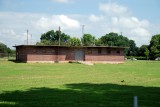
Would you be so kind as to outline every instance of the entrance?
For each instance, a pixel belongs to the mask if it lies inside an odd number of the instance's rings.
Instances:
[[[83,61],[84,59],[84,51],[82,50],[75,50],[75,60],[78,61]]]

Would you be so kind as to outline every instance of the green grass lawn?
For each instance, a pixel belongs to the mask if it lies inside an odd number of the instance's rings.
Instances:
[[[138,95],[138,101],[139,107],[160,107],[160,62],[148,61],[128,61],[123,64],[96,64],[92,66],[74,63],[60,64],[24,63],[17,63],[10,61],[4,60],[0,60],[0,106],[39,106],[70,107],[121,107],[133,107],[133,97]]]

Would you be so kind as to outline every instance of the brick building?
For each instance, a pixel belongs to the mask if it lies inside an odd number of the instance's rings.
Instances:
[[[95,63],[124,63],[124,47],[118,47],[100,46],[81,46],[75,47],[77,46],[45,46],[27,45],[19,45],[14,47],[16,47],[16,59],[17,61],[30,62],[59,62],[78,61],[87,61]]]

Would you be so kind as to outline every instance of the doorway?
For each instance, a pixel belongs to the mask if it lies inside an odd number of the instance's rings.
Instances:
[[[75,52],[75,60],[78,61],[84,61],[84,52],[85,51],[76,49]]]

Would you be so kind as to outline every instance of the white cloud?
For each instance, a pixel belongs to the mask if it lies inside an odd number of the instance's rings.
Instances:
[[[5,12],[0,12],[0,34],[0,41],[3,42],[5,41],[5,45],[6,44],[10,47],[11,47],[16,44],[24,44],[26,40],[26,31],[28,28],[29,32],[29,40],[31,36],[32,33],[32,39],[35,42],[39,41],[41,33],[47,32],[47,31],[52,29],[57,30],[60,25],[61,27],[62,32],[66,33],[72,36],[73,34],[76,35],[78,34],[78,31],[81,32],[80,29],[80,25],[79,21],[75,20],[75,19],[70,17],[66,15],[50,15],[42,14],[24,13]]]
[[[113,17],[111,18],[112,20],[113,25],[117,25],[118,23],[118,18],[117,17]]]
[[[125,33],[126,35],[129,39],[133,39],[136,43],[139,46],[143,44],[148,44],[148,42],[151,37],[151,33],[149,31],[150,27],[151,27],[149,22],[146,20],[139,20],[138,18],[130,16],[131,17],[127,16],[129,17],[113,17],[111,18],[112,22],[113,27],[112,25],[112,27],[117,28],[120,30],[118,31]]]
[[[93,14],[92,13],[89,17],[89,20],[93,22],[97,22],[103,20],[103,16],[97,16]]]
[[[105,27],[109,29],[110,31],[114,31],[118,33],[123,32],[129,39],[133,39],[136,43],[139,46],[143,44],[147,44],[149,40],[150,39],[152,34],[151,33],[151,25],[149,21],[145,20],[141,20],[138,18],[132,15],[128,8],[122,5],[117,4],[117,3],[110,2],[108,3],[100,3],[99,6],[99,10],[105,13],[105,17],[108,18],[108,21],[103,21],[107,23]]]
[[[24,43],[24,41],[26,38],[26,36],[22,34],[18,34],[12,29],[1,29],[0,34],[1,41],[0,42],[4,42],[2,43],[7,44],[7,46],[11,47],[15,45],[15,44],[19,45]]]
[[[1,35],[4,34],[8,34],[8,33],[12,35],[16,35],[14,30],[12,29],[1,29],[0,35],[1,33]]]
[[[141,46],[143,44],[149,44],[150,39],[151,41],[151,36],[152,36],[150,32],[146,29],[141,27],[137,27],[133,29],[129,29],[131,30],[128,32],[130,34],[129,38],[135,40],[135,41],[138,46]]]
[[[128,10],[127,7],[120,5],[119,5],[115,3],[110,2],[106,4],[104,3],[100,3],[99,6],[99,10],[104,12],[110,15],[120,15],[126,13],[127,13]]]
[[[73,1],[74,0],[52,0],[50,1],[61,3],[69,3]]]
[[[57,15],[51,14],[44,14],[24,13],[4,12],[0,12],[0,42],[4,42],[10,47],[16,44],[23,44],[26,39],[26,31],[28,28],[29,32],[29,39],[32,33],[32,39],[36,40],[37,42],[40,38],[41,33],[47,32],[47,31],[52,29],[57,30],[60,25],[62,32],[63,32],[70,35],[71,36],[81,37],[82,35],[82,30],[81,25],[85,24],[84,33],[89,33],[93,35],[97,38],[111,32],[115,32],[120,34],[121,31],[125,37],[126,35],[129,39],[133,39],[136,43],[139,46],[143,44],[148,44],[150,39],[152,35],[156,34],[159,30],[158,24],[151,25],[151,24],[148,20],[144,19],[139,19],[139,18],[127,13],[131,13],[127,7],[114,3],[101,4],[99,5],[99,9],[101,10],[99,15],[93,14],[88,15],[76,14],[67,15],[63,14],[55,14]]]
[[[70,30],[74,29],[72,30],[79,29],[80,27],[80,23],[76,20],[69,17],[65,15],[53,15],[49,17],[42,17],[36,22],[37,28],[46,30],[51,29],[54,27],[54,28],[57,27],[57,29],[60,25],[64,30]]]
[[[150,23],[146,20],[141,20],[141,22],[138,18],[134,17],[113,17],[112,20],[113,24],[118,24],[124,27],[129,28],[142,27],[146,28],[149,27]]]
[[[80,25],[79,22],[73,19],[69,18],[69,17],[64,15],[60,15],[59,17],[61,22],[62,22],[62,26],[64,24],[66,26],[70,28],[79,28]]]
[[[150,36],[150,34],[146,29],[139,27],[136,28],[131,30],[131,33],[135,35],[139,35],[141,37],[145,37]]]
[[[51,27],[51,22],[48,18],[44,17],[42,17],[37,21],[37,25],[39,28],[46,29],[47,29]]]

